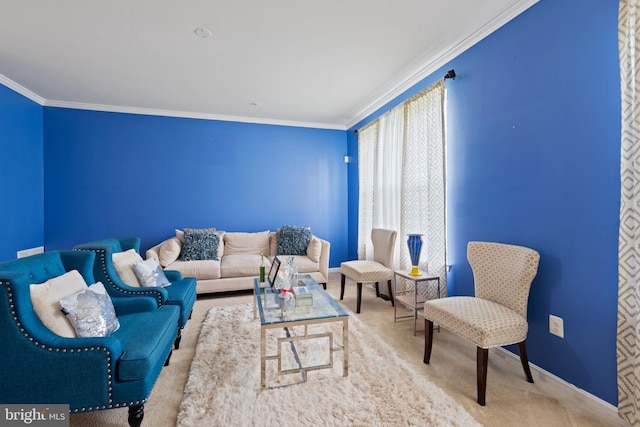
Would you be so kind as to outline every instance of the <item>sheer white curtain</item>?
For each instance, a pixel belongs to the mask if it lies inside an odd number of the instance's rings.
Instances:
[[[411,233],[424,233],[420,264],[421,270],[439,274],[441,278],[441,295],[446,295],[445,184],[444,81],[440,81],[421,92],[358,131],[359,195],[358,259],[371,259],[373,254],[370,237],[371,228],[388,228],[398,231],[394,268],[409,268],[411,264],[406,243],[406,234]]]
[[[402,233],[424,233],[420,268],[440,275],[440,296],[446,296],[446,226],[445,139],[445,116],[444,112],[445,86],[443,80],[405,102],[404,163],[404,171],[402,179]],[[411,263],[408,250],[403,247],[401,268],[408,268]]]
[[[638,6],[635,0],[621,0],[619,4],[619,49],[620,59],[622,112],[621,129],[621,192],[619,242],[619,287],[618,310],[617,355],[618,375],[619,415],[633,425],[640,425],[640,283],[640,212],[637,208],[640,204],[640,71],[638,62],[640,58],[640,32],[638,26]]]
[[[404,106],[400,105],[387,113],[359,132],[358,146],[359,178],[360,182],[358,259],[373,259],[373,248],[370,238],[371,228],[383,228],[401,230],[401,189],[403,150]],[[399,251],[396,244],[395,266],[399,265]]]

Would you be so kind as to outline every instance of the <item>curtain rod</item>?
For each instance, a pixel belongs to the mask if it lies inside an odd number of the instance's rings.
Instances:
[[[451,69],[445,74],[444,79],[450,79],[455,80],[456,76],[455,70],[453,69]],[[354,132],[356,135],[358,132],[357,128]]]

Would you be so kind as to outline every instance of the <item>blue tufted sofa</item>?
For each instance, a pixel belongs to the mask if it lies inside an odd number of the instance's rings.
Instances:
[[[175,343],[175,349],[179,348],[181,332],[190,317],[196,298],[196,279],[191,277],[183,278],[180,272],[167,269],[163,272],[172,285],[165,288],[153,287],[139,287],[131,286],[123,281],[116,271],[112,259],[114,253],[126,251],[132,249],[139,253],[141,240],[137,237],[116,237],[85,243],[75,246],[73,250],[82,250],[95,252],[96,256],[93,272],[95,278],[103,283],[109,294],[115,297],[138,296],[150,296],[154,298],[159,306],[166,304],[178,306],[180,310],[179,327],[178,336]]]
[[[144,297],[126,298],[112,298],[121,327],[110,336],[93,338],[66,338],[55,334],[45,327],[34,311],[30,295],[30,285],[43,282],[75,269],[81,274],[87,284],[93,284],[94,253],[82,251],[53,251],[0,263],[0,376],[2,383],[0,390],[0,402],[7,404],[69,404],[71,413],[129,407],[129,425],[139,426],[144,415],[144,406],[164,364],[168,362],[178,330],[179,308],[174,306],[157,307],[153,299]]]

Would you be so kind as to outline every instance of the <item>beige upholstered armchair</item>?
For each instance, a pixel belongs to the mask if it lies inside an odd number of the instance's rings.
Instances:
[[[356,312],[360,314],[362,289],[362,284],[375,282],[376,296],[379,296],[379,282],[387,280],[389,295],[393,306],[394,302],[392,288],[393,271],[392,267],[395,244],[397,232],[393,230],[374,228],[371,233],[371,237],[374,251],[374,260],[358,260],[343,262],[341,265],[341,289],[340,300],[343,299],[345,287],[345,277],[348,277],[357,283],[357,308]]]
[[[429,364],[432,346],[434,323],[477,345],[477,400],[480,405],[485,406],[488,357],[488,348],[518,343],[520,358],[528,382],[533,383],[527,356],[525,342],[528,330],[527,315],[527,304],[531,284],[537,273],[540,255],[534,250],[524,247],[499,243],[479,242],[468,242],[467,255],[473,271],[475,286],[475,297],[463,296],[451,297],[428,301],[424,303],[425,336],[424,363]]]

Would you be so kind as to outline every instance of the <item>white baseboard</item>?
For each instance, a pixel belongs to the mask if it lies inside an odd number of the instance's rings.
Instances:
[[[551,373],[529,362],[531,370],[536,372],[537,376],[543,381],[558,389],[562,392],[575,398],[603,416],[620,426],[629,426],[629,424],[618,415],[617,407],[571,384]],[[501,347],[496,347],[495,355],[500,357],[508,363],[513,363],[519,369],[523,369],[518,355],[513,354]]]

